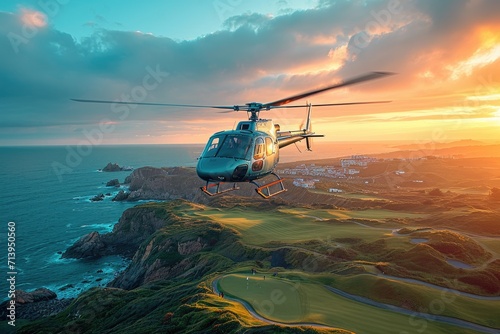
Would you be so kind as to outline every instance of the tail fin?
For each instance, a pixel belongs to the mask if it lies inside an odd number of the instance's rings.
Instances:
[[[309,103],[307,107],[308,107],[308,112],[307,116],[305,129],[306,133],[310,133],[311,131],[311,113],[312,105]]]
[[[324,135],[319,134],[315,134],[312,130],[311,113],[312,105],[307,103],[308,112],[304,128],[304,123],[301,124],[299,130],[285,131],[277,131],[279,147],[282,148],[302,140],[306,139],[307,150],[311,151],[312,145],[312,137],[324,137]]]
[[[311,113],[312,106],[309,102],[308,107],[308,112],[306,121],[305,132],[308,134],[312,133]],[[312,138],[308,137],[306,137],[306,147],[308,151],[312,151]]]

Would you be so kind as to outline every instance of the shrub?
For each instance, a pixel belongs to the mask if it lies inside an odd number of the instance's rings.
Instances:
[[[443,196],[443,192],[438,188],[434,188],[436,189],[431,190],[428,194],[431,196]]]
[[[172,318],[174,315],[174,313],[170,312],[169,312],[165,314],[163,319],[163,323],[165,324],[169,324],[170,323]]]

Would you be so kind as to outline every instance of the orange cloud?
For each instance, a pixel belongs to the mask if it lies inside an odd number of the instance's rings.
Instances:
[[[494,62],[500,58],[500,36],[493,31],[499,31],[483,27],[478,29],[477,35],[478,35],[479,44],[476,50],[472,56],[459,62],[458,64],[450,65],[449,68],[452,71],[451,78],[456,80],[465,75],[471,75],[476,68],[481,68]]]
[[[25,8],[21,8],[21,20],[25,25],[33,27],[40,28],[47,26],[48,22],[47,20],[47,16],[43,13],[35,10]]]

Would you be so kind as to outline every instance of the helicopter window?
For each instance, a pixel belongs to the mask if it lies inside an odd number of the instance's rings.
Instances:
[[[248,150],[251,145],[251,137],[244,135],[227,135],[222,142],[219,152],[215,155],[218,157],[225,157],[241,159],[247,159]]]
[[[218,150],[220,142],[222,137],[212,137],[208,143],[203,154],[203,157],[214,157],[216,154]]]
[[[264,141],[261,137],[257,138],[255,142],[254,155],[254,159],[262,159],[264,156]]]
[[[270,137],[266,137],[265,139],[266,145],[266,154],[269,156],[273,154],[274,152],[274,145],[272,139]]]

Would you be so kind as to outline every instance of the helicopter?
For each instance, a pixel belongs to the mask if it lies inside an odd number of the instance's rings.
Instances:
[[[239,189],[237,184],[243,182],[250,182],[256,186],[256,192],[264,198],[268,199],[287,190],[283,183],[284,179],[274,172],[279,160],[279,153],[280,149],[305,139],[307,150],[311,150],[311,138],[325,136],[311,131],[311,107],[340,106],[362,104],[386,103],[391,101],[350,102],[340,103],[287,105],[291,102],[324,92],[384,77],[393,74],[389,72],[371,72],[336,84],[295,95],[268,103],[249,102],[243,105],[223,106],[160,103],[73,99],[71,100],[80,102],[177,107],[206,108],[223,109],[223,112],[246,111],[248,116],[248,120],[239,122],[234,129],[217,132],[210,137],[198,160],[196,170],[197,174],[202,180],[206,181],[206,185],[200,188],[206,195],[213,196]],[[282,131],[279,125],[275,123],[270,119],[260,119],[260,111],[282,108],[307,108],[307,117],[304,129]],[[275,176],[276,180],[263,184],[256,183],[269,175]],[[231,187],[223,189],[223,183],[232,183]]]

